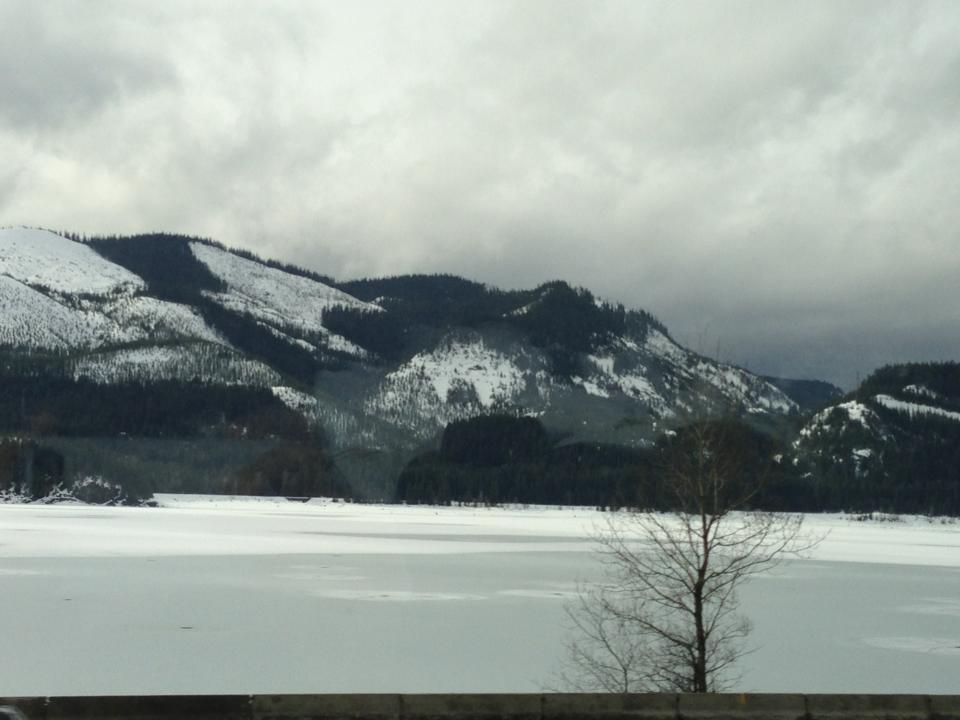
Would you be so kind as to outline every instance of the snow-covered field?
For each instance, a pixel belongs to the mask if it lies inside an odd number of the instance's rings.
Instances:
[[[583,509],[495,509],[364,506],[316,501],[305,503],[162,496],[160,508],[0,505],[0,695],[372,691],[535,691],[548,684],[563,647],[563,604],[580,580],[598,576],[590,535],[604,515]],[[960,669],[960,524],[932,523],[924,519],[865,523],[838,516],[811,516],[806,523],[813,532],[830,532],[809,559],[792,562],[750,584],[743,593],[744,609],[754,622],[753,653],[742,662],[742,690],[824,692],[956,692]]]

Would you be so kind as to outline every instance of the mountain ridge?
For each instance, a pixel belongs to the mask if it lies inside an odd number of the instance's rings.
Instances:
[[[509,291],[450,275],[412,275],[344,281],[237,251],[206,239],[167,234],[87,239],[26,228],[0,229],[0,431],[6,438],[0,464],[0,490],[19,498],[118,486],[132,499],[156,490],[237,491],[274,494],[340,493],[371,499],[397,499],[392,484],[402,477],[411,497],[451,497],[430,487],[432,482],[507,482],[513,470],[498,468],[477,472],[435,455],[444,432],[478,416],[508,428],[507,418],[537,422],[554,448],[516,472],[560,474],[541,488],[564,488],[563,497],[602,503],[609,490],[619,502],[630,501],[630,478],[651,459],[645,453],[675,428],[710,417],[736,418],[773,439],[781,485],[769,498],[781,509],[960,513],[960,366],[952,362],[881,367],[850,394],[825,382],[764,377],[685,349],[651,313],[604,301],[561,280]]]
[[[436,436],[448,421],[500,410],[536,415],[559,430],[594,439],[628,426],[617,438],[629,444],[648,442],[666,425],[704,409],[728,405],[755,415],[797,413],[797,404],[775,386],[745,370],[699,356],[673,342],[665,326],[648,313],[601,301],[588,291],[556,280],[529,290],[505,291],[455,276],[406,276],[338,282],[317,273],[261,259],[205,239],[166,234],[103,238],[81,238],[36,230],[0,230],[0,294],[9,301],[0,330],[0,342],[7,353],[25,349],[63,355],[74,376],[110,381],[197,380],[213,383],[289,387],[316,400],[311,419],[319,424],[372,426],[390,425],[410,446]],[[37,278],[54,278],[72,268],[62,287],[46,287]],[[34,273],[31,252],[42,257],[46,275]],[[335,437],[337,445],[351,445],[350,437]]]

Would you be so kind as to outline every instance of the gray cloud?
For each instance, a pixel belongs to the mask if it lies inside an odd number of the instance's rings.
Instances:
[[[90,15],[91,7],[83,2],[37,3],[10,0],[0,6],[0,24],[6,31],[0,50],[0,94],[0,125],[29,133],[45,133],[57,128],[72,127],[86,122],[107,104],[125,102],[130,97],[173,83],[175,79],[171,59],[130,42],[123,17]]]
[[[561,277],[661,316],[679,338],[759,371],[821,377],[848,384],[882,362],[960,356],[960,317],[955,311],[959,253],[960,84],[960,8],[951,2],[663,3],[557,1],[454,3],[207,2],[26,3],[12,0],[0,5],[3,26],[22,29],[0,52],[2,67],[0,206],[2,220],[104,233],[164,229],[204,234],[343,277],[414,271],[450,271],[512,288]]]

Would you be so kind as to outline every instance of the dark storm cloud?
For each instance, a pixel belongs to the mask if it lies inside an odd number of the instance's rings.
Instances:
[[[760,371],[823,377],[848,384],[883,361],[960,356],[960,321],[955,310],[959,254],[960,74],[960,9],[954,3],[529,2],[316,3],[0,3],[3,25],[22,29],[2,54],[0,141],[3,221],[107,232],[162,228],[204,234],[343,277],[412,271],[451,271],[503,286],[529,286],[558,276],[661,316],[681,341]]]

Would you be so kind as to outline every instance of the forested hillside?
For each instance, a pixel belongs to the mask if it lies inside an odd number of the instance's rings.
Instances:
[[[876,371],[850,396],[820,381],[766,378],[684,349],[652,314],[598,298],[591,291],[556,280],[528,290],[504,290],[445,274],[338,281],[317,272],[268,260],[205,239],[161,233],[123,237],[79,237],[26,228],[6,228],[0,232],[0,431],[10,444],[4,456],[7,492],[35,498],[39,489],[125,488],[128,501],[161,489],[287,494],[323,493],[369,500],[586,503],[592,505],[663,504],[655,485],[656,450],[685,427],[713,418],[739,421],[760,439],[779,480],[763,498],[767,506],[797,509],[876,509],[918,512],[960,512],[957,480],[960,401],[956,364],[893,366]]]
[[[853,394],[815,414],[800,431],[793,449],[793,461],[816,490],[816,505],[825,509],[873,510],[935,514],[960,514],[960,363],[928,363],[886,366],[869,376]]]

